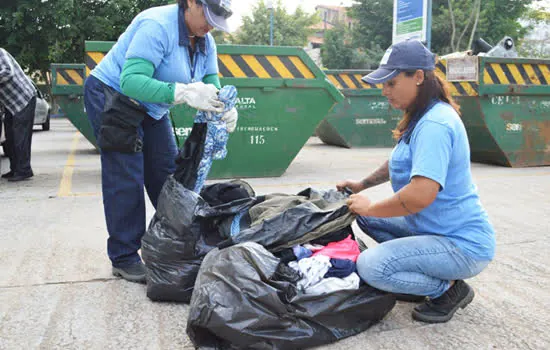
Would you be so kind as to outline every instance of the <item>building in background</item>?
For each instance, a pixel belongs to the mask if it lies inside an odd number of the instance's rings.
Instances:
[[[353,21],[347,14],[348,7],[342,6],[337,6],[317,5],[315,9],[319,15],[321,22],[311,27],[317,31],[308,38],[309,46],[311,48],[320,48],[324,42],[324,35],[325,31],[334,28],[340,22],[350,29],[353,27]]]
[[[353,21],[347,14],[348,7],[342,6],[317,5],[315,9],[321,20],[318,24],[310,27],[316,31],[308,37],[308,44],[305,50],[308,54],[315,62],[317,65],[322,66],[322,63],[320,49],[324,42],[324,35],[326,31],[332,29],[340,23],[345,25],[350,30],[353,26]]]

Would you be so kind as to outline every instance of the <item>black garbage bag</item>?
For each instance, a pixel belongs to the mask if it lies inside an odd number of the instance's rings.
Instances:
[[[207,130],[206,124],[195,123],[191,132],[178,156],[176,173],[168,178],[159,196],[156,212],[142,240],[142,257],[146,267],[147,295],[151,300],[189,302],[197,274],[202,260],[207,253],[217,247],[226,247],[242,242],[256,242],[274,252],[313,240],[334,231],[350,226],[355,217],[348,211],[345,202],[347,195],[334,190],[322,191],[307,189],[295,195],[274,194],[265,196],[256,196],[250,185],[243,181],[233,181],[205,186],[199,195],[192,191],[196,183],[198,166],[204,150],[204,140]],[[236,214],[244,214],[238,230],[231,235]]]
[[[227,237],[219,229],[219,221],[251,206],[257,201],[256,197],[251,197],[235,200],[228,204],[223,204],[212,207],[199,195],[185,187],[170,176],[164,185],[158,200],[157,210],[142,240],[142,257],[146,267],[147,295],[151,300],[160,301],[175,301],[188,303],[191,297],[194,283],[202,260],[205,255]],[[202,191],[209,191],[208,185]],[[211,216],[202,216],[206,213]]]
[[[146,266],[147,296],[153,301],[166,301],[189,302],[196,276],[203,258],[207,253],[228,237],[220,229],[220,221],[250,207],[257,201],[251,188],[246,182],[234,181],[206,186],[202,190],[200,196],[192,191],[196,183],[199,164],[204,152],[207,129],[207,123],[195,123],[191,132],[180,151],[176,160],[177,168],[174,174],[168,178],[159,196],[156,212],[142,240],[142,257]],[[196,212],[207,212],[211,217],[205,218]]]
[[[186,332],[196,347],[214,349],[301,349],[331,343],[362,332],[383,318],[395,306],[395,297],[364,284],[356,290],[343,290],[321,295],[308,295],[297,291],[294,283],[296,280],[288,270],[280,268],[284,265],[272,254],[259,244],[249,242],[235,245],[222,250],[216,249],[210,252],[205,258],[200,269],[191,301]]]
[[[193,190],[195,186],[198,176],[198,170],[205,148],[205,142],[207,134],[207,123],[194,123],[190,134],[187,138],[176,159],[177,167],[173,177],[186,188]]]
[[[350,212],[346,204],[347,194],[333,190],[320,191],[308,187],[294,196],[275,194],[256,205],[264,205],[271,200],[280,200],[287,201],[295,198],[298,203],[292,207],[284,206],[284,211],[277,212],[278,207],[274,208],[277,214],[269,217],[262,221],[243,229],[237,234],[220,243],[219,247],[222,248],[244,242],[256,242],[273,252],[277,252],[283,249],[308,242],[332,232],[349,227],[356,216]]]
[[[354,219],[345,206],[345,196],[332,190],[324,192],[308,189],[295,196],[279,195],[247,197],[212,206],[200,196],[185,187],[171,175],[166,182],[159,197],[156,212],[142,240],[142,255],[147,271],[147,294],[150,299],[157,301],[170,301],[189,302],[197,274],[203,257],[211,250],[217,247],[226,247],[244,241],[257,242],[275,252],[295,245],[301,244],[343,227],[349,227]],[[230,236],[231,219],[238,213],[247,212],[257,206],[278,199],[288,200],[299,199],[300,204],[275,214],[256,224]],[[207,198],[212,197],[213,192],[227,193],[238,194],[252,194],[245,181],[226,183],[230,191],[220,190],[220,184],[207,186],[200,192]],[[239,184],[244,191],[235,191],[234,184]]]

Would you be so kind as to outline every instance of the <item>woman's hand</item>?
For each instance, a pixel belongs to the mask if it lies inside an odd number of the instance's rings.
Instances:
[[[174,92],[174,104],[180,104],[184,103],[193,108],[203,111],[218,113],[223,113],[224,109],[224,103],[218,100],[218,90],[213,84],[205,84],[202,82],[195,82],[187,84],[177,83],[176,82]]]
[[[338,191],[344,191],[346,187],[350,189],[353,193],[357,193],[363,190],[364,189],[364,185],[359,181],[346,180],[340,182],[336,184],[336,187]]]
[[[369,215],[368,214],[369,207],[370,207],[372,202],[371,201],[367,196],[359,194],[353,194],[348,198],[346,202],[348,206],[350,211],[358,215],[365,216]]]

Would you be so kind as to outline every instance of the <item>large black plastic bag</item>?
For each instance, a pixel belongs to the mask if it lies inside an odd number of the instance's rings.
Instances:
[[[229,204],[224,204],[212,207],[197,194],[185,187],[170,176],[164,185],[158,200],[157,210],[142,240],[142,255],[147,271],[147,296],[151,299],[157,301],[170,301],[189,302],[192,292],[194,283],[203,257],[226,237],[218,230],[217,220],[234,214],[249,207],[255,203],[256,197],[251,197],[233,201]]]
[[[207,123],[195,123],[191,132],[180,152],[176,162],[178,166],[175,173],[166,180],[158,199],[157,210],[142,240],[142,256],[146,267],[147,295],[151,300],[189,302],[197,274],[203,257],[219,243],[226,238],[218,228],[219,221],[251,206],[257,200],[250,197],[233,201],[228,205],[218,201],[213,208],[203,198],[193,191],[197,180],[197,170],[204,151],[204,142],[207,131]],[[205,186],[201,193],[208,193],[207,197],[213,197],[210,193],[220,193],[219,197],[226,193],[222,189],[218,190],[223,184],[215,186]],[[248,185],[243,183],[244,190],[249,190]],[[232,194],[236,192],[231,183]]]
[[[313,200],[286,210],[279,215],[270,218],[257,225],[244,229],[234,236],[220,243],[219,247],[222,248],[244,242],[256,242],[274,252],[296,245],[306,243],[320,236],[315,230],[330,222],[337,220],[340,226],[333,228],[337,230],[349,226],[354,221],[355,217],[349,210],[345,202],[348,195],[334,190],[319,191],[311,188],[298,192],[297,196],[302,196]]]
[[[187,329],[187,333],[196,347],[214,349],[299,349],[327,344],[360,333],[382,319],[395,306],[395,299],[392,295],[382,292],[363,283],[358,290],[346,290],[334,292],[320,296],[298,293],[293,284],[280,277],[279,260],[259,244],[248,242],[220,250],[216,249],[210,252],[204,259],[195,285],[195,289],[191,301]]]

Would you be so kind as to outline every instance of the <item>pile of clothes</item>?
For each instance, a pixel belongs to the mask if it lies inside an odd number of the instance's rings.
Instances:
[[[300,273],[301,279],[297,282],[297,286],[302,293],[313,295],[321,295],[340,290],[354,290],[359,288],[360,279],[356,272],[356,267],[355,263],[360,253],[358,243],[349,236],[343,240],[329,243],[325,246],[318,244],[308,244],[293,246],[292,253],[288,252],[296,257],[296,260],[292,260],[287,264],[296,271]]]

